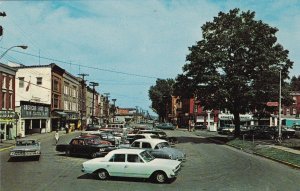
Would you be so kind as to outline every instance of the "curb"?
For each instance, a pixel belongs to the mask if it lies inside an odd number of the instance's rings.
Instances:
[[[260,156],[274,161],[287,165],[294,168],[300,169],[300,166],[294,164],[284,161],[271,157],[263,155],[259,153],[255,152],[252,153],[255,155]]]
[[[0,149],[0,152],[10,149],[14,147],[14,145],[6,147]]]

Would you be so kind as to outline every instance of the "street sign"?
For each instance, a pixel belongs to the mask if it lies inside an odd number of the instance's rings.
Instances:
[[[267,102],[266,105],[270,107],[276,107],[280,104],[277,102]]]

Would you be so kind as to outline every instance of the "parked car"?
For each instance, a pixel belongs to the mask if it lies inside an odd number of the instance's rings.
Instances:
[[[172,124],[170,123],[163,123],[156,125],[155,128],[167,130],[175,130],[176,127]]]
[[[178,141],[177,137],[168,137],[166,133],[166,132],[163,131],[159,129],[155,129],[151,130],[142,130],[137,133],[140,134],[153,134],[157,135],[159,139],[162,139],[167,141],[173,144],[178,143]]]
[[[206,130],[207,128],[207,126],[202,123],[204,122],[196,122],[194,128],[196,130]]]
[[[128,136],[127,134],[126,140],[128,140],[129,144],[132,144],[135,140],[140,139],[144,139],[142,138],[147,139],[151,139],[155,138],[158,139],[159,137],[157,135],[153,134],[129,134]]]
[[[112,146],[110,142],[101,140],[99,137],[93,136],[89,135],[91,136],[85,136],[77,137],[72,139],[69,144],[60,144],[56,145],[56,151],[60,152],[64,152],[67,156],[78,155],[87,156],[93,158],[106,155],[110,151],[115,149],[116,148]]]
[[[232,134],[234,133],[235,127],[233,124],[227,124],[222,127],[220,128],[219,129],[218,133],[221,134],[227,135]]]
[[[82,172],[92,174],[97,174],[100,180],[104,180],[109,178],[110,176],[123,177],[145,178],[149,178],[153,180],[158,183],[165,183],[169,179],[176,177],[181,167],[180,162],[168,159],[162,159],[154,158],[148,151],[139,149],[120,149],[109,152],[106,156],[102,158],[98,158],[87,161],[82,164]]]
[[[295,125],[292,127],[295,131],[295,137],[300,138],[300,125]]]
[[[18,139],[16,143],[16,147],[11,150],[10,153],[10,157],[13,158],[26,158],[30,157],[34,158],[39,159],[41,154],[40,142],[35,139]]]
[[[163,158],[175,160],[184,161],[186,160],[186,154],[183,152],[177,149],[173,148],[172,149],[170,145],[166,140],[158,139],[137,139],[139,140],[135,140],[131,145],[131,148],[139,148],[148,150],[154,157],[159,158]]]

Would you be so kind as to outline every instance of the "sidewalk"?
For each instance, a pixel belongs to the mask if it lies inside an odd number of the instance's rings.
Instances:
[[[289,152],[300,155],[300,150],[298,150],[282,146],[269,143],[261,141],[262,140],[255,140],[254,142],[258,144],[267,146],[275,148]],[[203,130],[204,131],[195,131],[195,133],[197,136],[201,136],[206,138],[210,138],[213,139],[215,137],[224,137],[222,138],[228,137],[228,140],[232,139],[226,135],[221,135],[216,132],[212,132]],[[215,140],[218,141],[220,140]],[[225,144],[224,141],[223,143]]]
[[[54,140],[55,131],[51,131],[53,132],[45,133],[41,133],[43,134],[38,133],[27,135],[25,135],[27,136],[21,139],[31,139],[31,138],[40,140],[48,137],[53,137]],[[11,148],[15,146],[16,140],[14,139],[12,140],[2,140],[2,143],[0,143],[0,152]],[[66,135],[66,132],[64,131],[59,131],[59,135],[62,136]],[[69,132],[72,133],[77,131],[72,131],[74,132]]]

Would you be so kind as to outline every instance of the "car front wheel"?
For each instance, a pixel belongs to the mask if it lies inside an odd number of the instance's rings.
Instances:
[[[71,156],[70,150],[66,150],[65,153],[66,156]]]
[[[165,183],[167,181],[167,177],[165,173],[161,171],[157,171],[159,172],[155,172],[153,176],[154,181],[158,183]]]
[[[103,169],[99,169],[101,170],[98,170],[97,174],[100,180],[105,180],[109,178],[109,175],[107,171]]]

